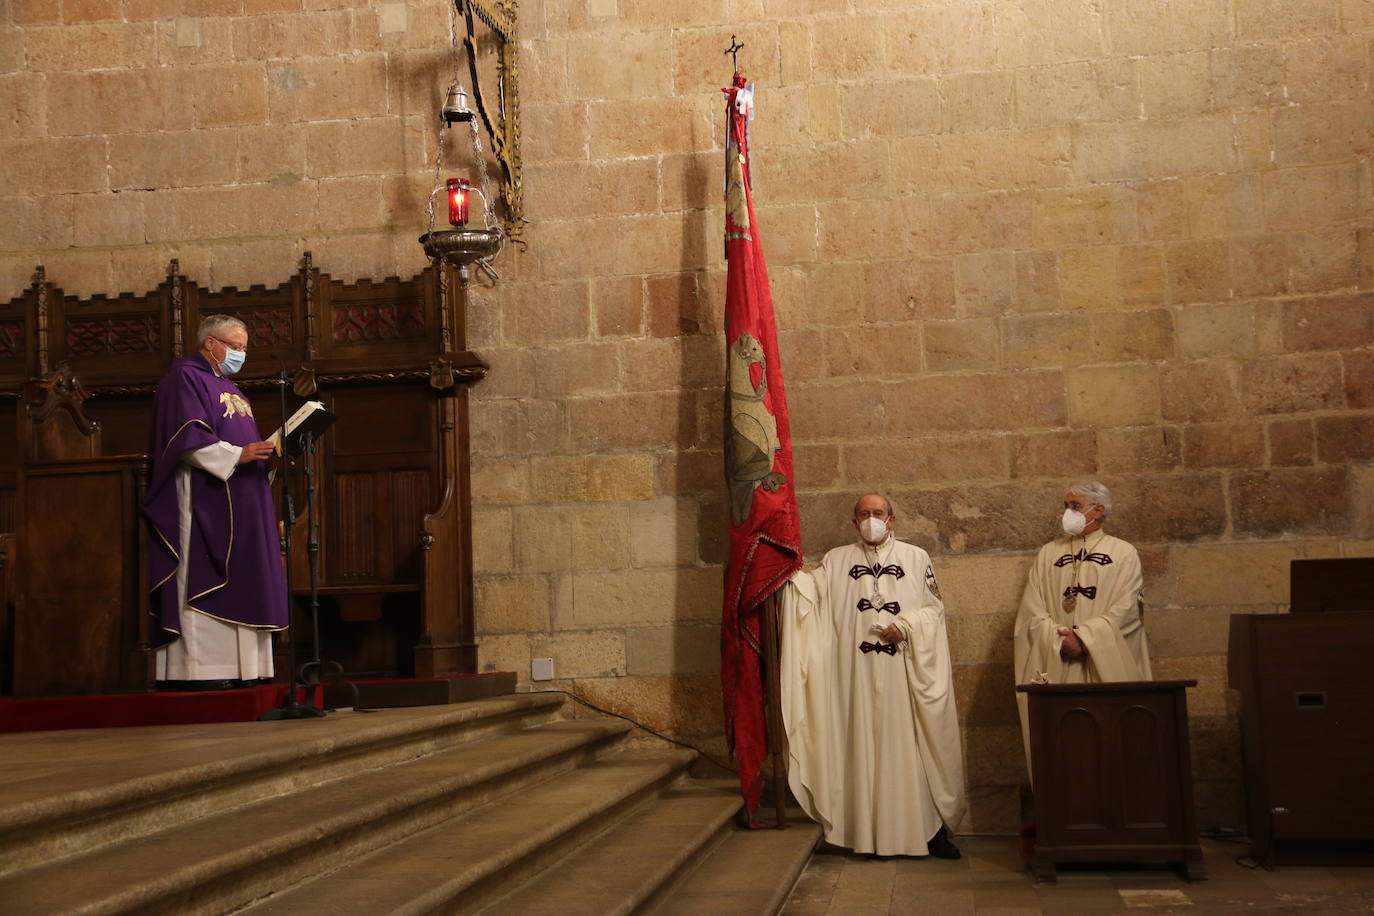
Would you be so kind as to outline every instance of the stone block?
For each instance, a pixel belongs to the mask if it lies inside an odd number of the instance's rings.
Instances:
[[[53,217],[65,217],[69,224],[74,218],[75,226],[74,241],[76,245],[98,247],[142,244],[145,240],[144,217],[144,200],[147,195],[139,192],[125,192],[116,194],[86,196],[79,199],[80,203],[72,213],[50,201],[44,204],[45,211],[50,210]],[[31,238],[27,244],[6,247],[28,247],[37,239],[45,239],[46,232]],[[44,245],[59,246],[51,241],[44,241]],[[21,206],[17,208],[20,214],[25,209]],[[12,213],[11,220],[17,215]]]
[[[1008,666],[1013,661],[1013,635],[1016,612],[969,614],[951,614],[947,603],[946,620],[951,657],[958,671],[961,667],[991,665]],[[964,717],[968,718],[966,709]]]
[[[1272,163],[1274,146],[1272,119],[1268,110],[1258,110],[1238,113],[1235,118],[1235,140],[1237,151],[1237,167],[1244,170],[1258,170],[1266,168]]]
[[[1353,409],[1364,409],[1374,407],[1374,352],[1366,351],[1351,351],[1342,354],[1343,374],[1345,381],[1345,394],[1347,406]]]
[[[884,80],[882,92],[875,92],[869,82],[840,86],[841,126],[843,136],[856,139],[934,134],[941,130],[941,110],[940,89],[935,79],[927,77]],[[842,173],[832,173],[832,178],[844,180]],[[850,148],[854,144],[842,144]]]
[[[380,117],[307,124],[304,129],[306,152],[306,174],[313,178],[400,173],[421,165],[413,151],[408,162],[406,148],[415,144],[409,143],[405,124],[400,118]]]
[[[1061,249],[1058,254],[1059,268],[1059,285],[1062,307],[1069,310],[1115,308],[1122,304],[1122,286],[1119,270],[1120,249],[1112,246],[1096,246],[1094,247]]]
[[[1195,656],[1163,658],[1151,661],[1155,680],[1197,679],[1197,686],[1187,690],[1188,709],[1190,716],[1205,717],[1236,716],[1239,700],[1239,692],[1230,690],[1227,683],[1227,660],[1224,655],[1214,656]]]
[[[1366,460],[1374,457],[1374,415],[1323,416],[1315,418],[1316,430],[1317,458],[1324,463],[1339,463]]]
[[[581,281],[529,284],[512,284],[501,289],[502,309],[501,321],[503,339],[511,344],[524,346],[585,341],[589,335],[588,283]]]
[[[622,569],[596,573],[574,572],[571,613],[566,618],[567,625],[579,627],[634,626],[719,619],[722,598],[722,574],[718,567],[667,569]],[[565,619],[564,611],[560,608],[560,620]]]
[[[690,392],[668,392],[640,393],[570,399],[566,404],[569,420],[570,440],[575,450],[595,452],[626,448],[669,448],[690,446],[695,436],[696,416],[696,403]]]
[[[238,132],[237,173],[240,181],[248,182],[271,181],[287,181],[298,179],[306,174],[306,144],[304,128],[294,125],[273,125],[260,127],[243,127]]]
[[[1178,350],[1179,357],[1195,359],[1217,357],[1253,355],[1256,350],[1254,309],[1250,303],[1226,303],[1214,305],[1192,305],[1176,311]]]
[[[1091,60],[1103,56],[1105,38],[1102,6],[1089,0],[1022,0],[1022,2],[1002,3],[997,6],[995,28],[998,66],[1005,68],[1019,68],[1075,60]]]
[[[1221,467],[1246,468],[1263,466],[1265,457],[1264,427],[1259,422],[1243,421],[1239,422],[1208,424],[1193,424],[1184,428],[1183,449],[1184,465],[1191,468],[1210,468]]]
[[[1033,205],[1030,194],[993,192],[982,194],[955,194],[933,199],[930,231],[931,247],[938,252],[956,253],[1004,249],[1019,249],[1032,247]]]
[[[1027,434],[1015,437],[1012,448],[1011,476],[1015,478],[1075,475],[1081,476],[1094,474],[1098,470],[1097,457],[1097,433],[1093,430],[1057,430],[1052,432]]]
[[[1173,313],[1165,309],[1151,309],[1127,312],[1111,312],[1096,314],[1089,317],[1091,351],[1092,359],[1099,362],[1127,362],[1169,359],[1175,354]]]
[[[199,128],[208,128],[262,124],[268,119],[267,87],[264,65],[256,62],[246,63],[227,63],[213,66],[192,68],[187,72],[195,125]]]
[[[1232,286],[1230,248],[1226,240],[1206,240],[1169,243],[1166,247],[1166,261],[1169,301],[1174,304],[1217,301],[1229,298]]]
[[[1141,87],[1141,110],[1146,118],[1184,118],[1205,114],[1214,109],[1211,54],[1205,50],[1187,53],[1147,58],[1140,61],[1139,72]]]
[[[653,627],[635,627],[625,631],[626,670],[628,674],[653,676],[691,674],[718,674],[721,654],[719,625],[697,626]]]
[[[1315,433],[1312,419],[1276,420],[1267,424],[1266,429],[1268,448],[1268,463],[1272,466],[1304,466],[1313,464],[1315,452]]]
[[[384,180],[379,175],[320,180],[317,185],[319,195],[318,214],[319,224],[330,231],[347,230],[366,230],[384,225],[387,221]],[[340,268],[333,260],[329,260],[331,274],[338,275]]]
[[[478,647],[478,669],[484,672],[505,671],[516,672],[518,684],[529,684],[531,656],[528,636],[523,633],[504,636],[484,636]]]
[[[1014,307],[1021,311],[1058,311],[1062,305],[1060,291],[1058,259],[1054,251],[1032,250],[1015,252],[1014,268],[1015,276]]]
[[[1009,316],[1001,320],[1001,338],[1002,359],[1005,366],[1024,368],[1074,366],[1090,359],[1089,322],[1083,315],[1061,314]]]
[[[1132,542],[1145,544],[1186,542],[1221,535],[1227,528],[1227,505],[1223,477],[1216,472],[1195,472],[1184,474],[1153,475],[1108,479],[1114,498],[1112,525],[1114,530],[1125,533]]]
[[[816,439],[851,438],[856,430],[877,428],[881,421],[881,404],[872,385],[855,382],[844,384],[799,384],[789,387],[788,396],[792,433],[796,440],[803,442]]]
[[[1013,371],[1000,374],[976,374],[933,376],[885,385],[881,391],[888,435],[928,435],[940,431],[1017,430],[1064,426],[1067,418],[1064,376],[1058,371]],[[837,428],[848,431],[865,422],[865,418],[852,412],[854,403],[868,403],[872,392],[862,388],[849,402],[847,424]]]
[[[108,233],[116,235],[137,233],[139,242],[143,241],[141,221],[132,219],[127,212],[112,212],[109,195],[103,195],[79,198],[82,207],[73,208],[77,198],[67,195],[59,197],[36,197],[14,198],[5,201],[6,217],[0,225],[0,248],[11,250],[39,248],[67,248],[73,245],[75,238],[101,238]],[[115,201],[117,206],[128,201]]]
[[[860,252],[864,258],[891,259],[911,256],[913,252],[923,254],[929,252],[932,221],[930,205],[926,200],[909,195],[892,199],[855,201],[845,200],[821,203],[816,209],[819,219],[819,255],[822,261],[837,261],[854,259]]]
[[[474,575],[479,578],[512,573],[514,556],[513,546],[515,533],[512,524],[512,511],[508,508],[489,508],[475,507],[472,512],[472,542]]]
[[[1001,619],[1015,616],[1033,557],[1030,553],[1016,554],[1001,552],[981,555],[937,556],[933,562],[946,609],[948,626],[955,627],[955,619],[962,621],[983,617]],[[984,644],[981,637],[973,637],[973,653],[988,661],[1009,661],[1009,647],[997,648],[996,639],[1002,625],[990,620],[985,622],[959,623],[961,630],[968,633],[968,628],[988,636],[990,641]],[[1050,536],[1057,503],[1050,500],[1043,508],[1045,539]],[[951,650],[963,653],[964,649],[957,649],[951,629]],[[959,656],[957,662],[976,660],[971,657]],[[1003,634],[1010,640],[1010,628]]]
[[[341,120],[384,116],[388,111],[386,53],[372,52],[333,58],[268,60],[267,71],[270,116],[274,123]]]
[[[1342,0],[1342,21],[1346,31],[1374,31],[1374,3],[1369,0]]]
[[[1014,298],[1015,282],[1014,260],[1011,252],[986,252],[962,255],[954,257],[956,303],[960,314],[965,317],[998,316],[1010,310]]]
[[[238,138],[236,130],[219,130],[157,132],[117,135],[110,138],[110,183],[115,190],[223,185],[232,182],[236,171]]]
[[[1210,53],[1211,84],[1214,104],[1220,108],[1236,110],[1274,105],[1285,98],[1283,47],[1270,44],[1248,44],[1232,47],[1214,47]]]
[[[323,59],[356,51],[352,13],[346,9],[333,10],[297,10],[290,12],[241,17],[234,20],[234,49],[238,59],[275,60],[289,60],[302,58],[302,49],[308,48],[310,56]]]
[[[621,568],[629,564],[628,508],[634,503],[584,503],[567,507],[566,513],[572,540],[572,568],[582,570]]]
[[[1117,258],[1116,271],[1117,281],[1120,285],[1120,300],[1122,305],[1133,308],[1151,308],[1166,305],[1167,275],[1165,265],[1165,250],[1163,245],[1145,244],[1121,246],[1116,250]]]
[[[1192,422],[1229,420],[1243,411],[1241,374],[1233,363],[1223,360],[1210,360],[1201,362],[1179,363],[1166,367],[1161,374],[1161,384],[1163,415],[1166,420]]]
[[[803,295],[786,297],[775,293],[774,300],[780,326],[790,328],[807,328],[861,325],[864,307],[863,285],[867,279],[864,264],[852,261],[820,262],[805,266]],[[899,317],[892,320],[910,321],[910,317]]]
[[[115,0],[69,0],[62,4],[62,19],[66,24],[115,19],[123,19],[121,5]]]
[[[594,318],[593,332],[599,337],[639,337],[644,331],[644,280],[640,277],[602,277],[592,279],[590,289],[591,308]]]
[[[1374,144],[1374,128],[1370,122],[1374,115],[1374,104],[1361,100],[1308,104],[1275,110],[1273,119],[1275,162],[1280,166],[1295,166],[1345,162],[1365,156]]]
[[[176,189],[153,193],[146,202],[148,240],[178,241],[197,238],[210,239],[283,234],[299,231],[300,227],[317,225],[317,189],[313,182],[296,182],[282,185],[248,185]],[[261,263],[254,276],[262,275]]]
[[[1106,429],[1097,432],[1098,449],[1097,453],[1100,470],[1109,473],[1158,472],[1170,471],[1181,465],[1181,434],[1176,426],[1149,426]]]
[[[1218,716],[1190,717],[1190,748],[1194,778],[1205,780],[1231,780],[1238,788],[1242,785],[1243,767],[1243,755],[1239,722],[1234,718]]]
[[[46,75],[22,72],[0,74],[0,123],[0,141],[24,138],[38,138],[46,132]]]
[[[579,343],[575,345],[532,351],[530,355],[538,367],[535,383],[535,392],[538,397],[555,398],[573,395],[608,393],[618,390],[621,384],[621,348],[613,343]],[[627,359],[627,367],[634,365]]]
[[[522,91],[521,110],[522,132],[522,157],[528,157],[531,162],[550,163],[561,160],[580,160],[586,158],[589,139],[586,103],[582,101],[526,104]],[[681,157],[674,157],[678,166],[685,165]],[[698,185],[693,189],[702,194],[707,190]],[[667,175],[668,163],[665,157],[664,170]],[[680,188],[681,182],[670,187]],[[522,80],[522,90],[527,88]],[[670,188],[665,182],[665,191]],[[525,62],[522,56],[522,69]]]
[[[1337,556],[1337,545],[1328,541],[1197,545],[1175,549],[1175,561],[1179,576],[1179,601],[1184,607],[1203,606],[1260,606],[1272,608],[1287,604],[1289,597],[1289,564],[1293,559]]]
[[[571,38],[567,43],[568,81],[570,97],[591,100],[671,97],[673,81],[673,34],[665,29]]]
[[[995,550],[1029,550],[1041,546],[1054,532],[1055,520],[1062,511],[1051,511],[1062,502],[1062,481],[1022,481],[1012,484],[970,485],[942,489],[896,490],[893,496],[906,507],[907,522],[903,529],[922,535],[911,538],[937,555],[973,553]]]
[[[924,366],[928,371],[995,370],[1001,363],[999,357],[999,334],[996,318],[975,318],[950,321],[927,321],[918,329],[923,332]]]
[[[1341,534],[1349,528],[1348,476],[1346,467],[1315,467],[1311,468],[1274,468],[1263,471],[1250,471],[1233,474],[1229,486],[1233,529],[1238,534],[1257,536],[1305,535],[1310,536]]]
[[[1325,232],[1300,233],[1289,236],[1288,253],[1289,288],[1295,292],[1316,292],[1355,287],[1359,284],[1360,271],[1357,230],[1353,231],[1347,226]]]
[[[939,80],[940,126],[944,133],[967,133],[1009,129],[1012,125],[1015,86],[1014,75],[1008,72],[975,72],[943,75]]]
[[[1303,356],[1280,356],[1251,359],[1241,364],[1241,388],[1244,406],[1252,413],[1265,414],[1290,413],[1343,407],[1344,392],[1340,374],[1340,358],[1335,354],[1314,354]]]
[[[518,535],[515,539],[515,568],[524,573],[557,573],[571,568],[574,539],[566,508],[557,506],[533,506],[517,508],[512,511],[512,523]]]
[[[63,71],[75,73],[98,70],[132,70],[155,66],[157,62],[156,27],[152,22],[127,22],[111,21],[88,24],[68,24],[53,28],[31,27],[24,30],[24,52],[26,68],[33,71]]]
[[[850,329],[835,329],[827,334],[807,331],[802,343],[824,350],[825,375],[847,378],[876,374],[886,378],[919,373],[922,348],[922,329],[920,325],[909,324],[877,328],[869,326]],[[803,377],[812,375],[806,369],[806,365],[789,360],[786,364],[790,372],[800,369]]]
[[[1117,186],[1093,189],[1042,190],[1035,195],[1035,246],[1043,248],[1055,248],[1104,244],[1134,241],[1137,235],[1135,197]]]
[[[714,142],[713,121],[718,112],[715,100],[702,94],[700,98],[607,100],[588,103],[589,157],[595,160],[694,152],[712,149]]]
[[[862,281],[864,294],[861,313],[864,320],[872,322],[899,322],[922,319],[951,318],[955,316],[956,298],[953,262],[949,259],[911,258],[898,261],[873,261],[862,264]]]
[[[1138,116],[1141,102],[1135,60],[1111,60],[1083,61],[1016,71],[1016,123],[1022,127],[1038,127],[1054,124],[1072,124],[1097,121],[1117,121]]]
[[[547,631],[550,625],[550,580],[541,574],[509,577],[482,577],[475,581],[475,617],[478,634],[527,633]]]
[[[883,56],[876,67],[861,71],[853,67],[830,74],[836,79],[853,79],[864,73],[881,74],[883,64],[893,72],[901,74],[945,73],[953,71],[994,70],[996,62],[996,42],[994,9],[991,5],[941,4],[912,8],[878,17],[852,17],[846,21],[870,30],[881,39]],[[828,28],[824,36],[828,42],[852,40],[852,36],[832,34]],[[951,35],[961,36],[958,41],[946,40]],[[815,53],[818,60],[823,56],[818,48]]]
[[[968,436],[964,437],[940,437],[865,443],[841,448],[842,462],[851,489],[861,488],[866,481],[880,480],[889,486],[1006,479],[1009,460],[1010,444],[1005,436]]]
[[[1340,31],[1341,19],[1341,0],[1236,0],[1235,9],[1236,37],[1247,42],[1268,38],[1278,38],[1288,40],[1307,35],[1316,35]]]
[[[50,136],[66,136],[133,133],[158,130],[168,126],[167,103],[168,76],[153,70],[102,70],[84,73],[52,73],[47,78],[47,128]]]
[[[1355,295],[1295,300],[1283,304],[1283,342],[1286,350],[1293,351],[1351,349],[1374,344],[1374,294],[1364,293]]]
[[[628,507],[630,558],[635,568],[689,565],[698,563],[696,536],[698,528],[698,506],[694,500],[664,497],[657,499],[638,502]]]
[[[635,676],[581,679],[576,684],[576,693],[598,706],[630,718],[660,733],[687,738],[721,735],[723,727],[719,676],[702,674],[665,677]]]
[[[813,68],[812,61],[812,36],[810,23],[803,21],[783,21],[777,23],[778,35],[780,79],[782,86],[809,83]],[[725,20],[716,18],[716,23]]]
[[[956,664],[952,670],[958,714],[966,728],[989,725],[1019,725],[1014,689],[1015,679],[1011,661],[976,664]]]
[[[557,632],[548,634],[536,633],[530,637],[530,650],[532,658],[553,658],[555,676],[560,679],[581,678],[620,677],[626,673],[625,636],[619,632],[589,631],[585,632]]]
[[[1157,422],[1161,414],[1161,381],[1158,368],[1151,365],[1121,365],[1108,367],[1084,367],[1067,370],[1069,412],[1072,423],[1077,426],[1104,427],[1131,426]]]
[[[653,458],[646,454],[554,456],[533,459],[530,469],[530,489],[537,500],[551,502],[613,501],[631,501],[651,498],[653,494]]]
[[[1361,214],[1360,171],[1357,165],[1347,164],[1299,168],[1282,168],[1262,175],[1265,223],[1272,229],[1299,229],[1320,228],[1357,219]]]
[[[966,781],[970,793],[982,786],[1016,786],[1028,782],[1020,724],[982,725],[970,724],[964,728]],[[1009,679],[1003,686],[1014,703],[1014,686]]]
[[[1288,285],[1289,249],[1290,235],[1268,235],[1230,239],[1230,263],[1233,293],[1237,296],[1269,296],[1281,294],[1287,291]]]
[[[1231,12],[1227,0],[1180,0],[1166,4],[1155,3],[1150,0],[1123,0],[1110,6],[1104,11],[1108,48],[1115,55],[1148,55],[1205,49],[1228,45],[1232,32]]]
[[[783,331],[778,334],[779,360],[785,378],[807,378],[818,379],[828,375],[826,347],[827,332],[817,329],[804,329],[792,331]],[[713,386],[723,387],[724,337],[710,339],[719,343],[711,349],[710,364],[717,371]],[[893,370],[902,373],[910,371],[906,366],[908,360],[906,352],[901,351]],[[850,342],[864,335],[857,332],[845,332],[839,346],[842,351]],[[918,338],[910,361],[918,365],[920,348]],[[836,365],[843,365],[843,360],[837,360]]]

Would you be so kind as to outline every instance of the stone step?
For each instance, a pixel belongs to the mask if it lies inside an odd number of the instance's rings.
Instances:
[[[586,764],[621,743],[629,725],[618,721],[586,720],[554,723],[461,745],[399,763],[374,769],[173,826],[163,831],[0,879],[0,898],[12,911],[30,914],[67,913],[209,914],[226,912],[279,889],[284,888],[505,796],[522,797],[556,775]]]
[[[674,786],[655,801],[571,852],[568,856],[481,911],[487,916],[517,913],[523,916],[616,916],[638,912],[718,844],[730,830],[742,803],[737,789],[690,780]]]
[[[513,885],[562,858],[587,839],[627,819],[682,777],[696,755],[688,750],[627,750],[501,800],[464,818],[451,820],[312,881],[272,896],[244,910],[245,916],[307,916],[344,913],[383,914],[475,913],[512,889]]]
[[[792,811],[789,827],[782,829],[734,830],[692,871],[684,876],[675,887],[665,894],[661,904],[648,912],[655,916],[697,916],[710,913],[714,916],[773,916],[782,910],[821,836],[821,828],[799,811]]]
[[[27,868],[155,833],[173,825],[352,774],[552,720],[563,704],[557,695],[518,695],[451,706],[333,714],[323,719],[259,723],[218,723],[194,726],[39,732],[2,736],[0,750],[5,760],[5,783],[0,789],[0,878]]]

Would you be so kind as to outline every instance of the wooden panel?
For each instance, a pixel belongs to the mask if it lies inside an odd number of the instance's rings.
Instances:
[[[1131,788],[1121,794],[1122,811],[1120,821],[1127,830],[1160,829],[1168,823],[1169,799],[1167,781],[1168,766],[1165,725],[1160,720],[1160,710],[1136,704],[1121,711],[1115,730],[1119,740],[1122,784]]]
[[[0,533],[14,532],[16,523],[15,506],[15,496],[18,474],[18,462],[19,458],[17,416],[18,400],[0,400]]]
[[[391,496],[393,533],[392,554],[395,559],[394,577],[399,580],[419,581],[421,572],[420,541],[424,517],[434,506],[431,482],[432,473],[427,469],[398,471],[391,473]]]
[[[1056,767],[1055,784],[1064,790],[1067,804],[1064,816],[1064,824],[1069,830],[1104,829],[1108,822],[1106,807],[1107,798],[1100,764],[1103,750],[1103,728],[1096,711],[1083,708],[1072,708],[1063,713],[1057,724],[1058,740],[1080,751],[1060,761],[1061,766]]]
[[[376,549],[376,475],[372,473],[344,473],[333,475],[333,508],[329,530],[334,545],[329,554],[328,582],[346,583],[352,580],[377,578]]]

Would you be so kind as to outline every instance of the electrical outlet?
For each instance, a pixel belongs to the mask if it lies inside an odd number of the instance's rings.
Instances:
[[[531,665],[531,680],[536,681],[546,681],[554,679],[554,666],[552,658],[533,658]]]

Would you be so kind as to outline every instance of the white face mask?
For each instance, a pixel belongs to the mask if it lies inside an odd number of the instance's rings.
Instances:
[[[1071,536],[1080,535],[1083,531],[1087,524],[1087,518],[1083,513],[1072,509],[1065,509],[1062,519],[1062,527],[1065,533]]]
[[[859,528],[861,536],[865,541],[871,544],[879,544],[887,537],[888,531],[887,520],[870,517],[861,521]]]

